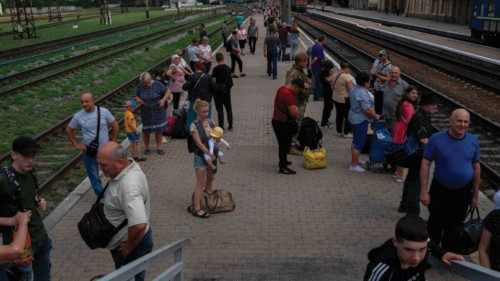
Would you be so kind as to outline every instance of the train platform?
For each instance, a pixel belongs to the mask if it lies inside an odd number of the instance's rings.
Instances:
[[[500,67],[500,53],[498,48],[473,43],[457,39],[450,38],[443,35],[438,35],[439,32],[458,34],[467,34],[468,30],[468,26],[444,23],[428,20],[408,17],[404,18],[392,14],[386,15],[380,12],[340,8],[328,6],[324,6],[325,12],[322,12],[320,7],[309,6],[309,12],[313,14],[319,14],[340,20],[345,21],[371,29],[375,32],[381,33],[389,39],[394,38],[411,41],[426,46],[431,50],[455,54],[455,56],[462,58],[466,57],[474,61],[484,61],[486,67]]]
[[[182,237],[190,238],[193,244],[184,251],[184,280],[362,280],[367,262],[368,251],[386,241],[393,233],[396,221],[401,217],[397,210],[403,186],[395,182],[390,175],[370,173],[356,174],[348,171],[350,139],[337,137],[334,130],[323,130],[323,144],[328,153],[328,165],[326,169],[309,171],[302,167],[302,156],[289,156],[297,175],[278,175],[278,147],[271,124],[274,97],[278,87],[284,84],[286,71],[291,67],[292,62],[279,62],[278,80],[271,80],[266,74],[262,48],[265,34],[262,16],[257,15],[260,32],[255,55],[247,53],[243,58],[246,77],[235,79],[232,96],[235,130],[226,132],[224,137],[231,145],[231,150],[226,153],[227,164],[220,165],[214,181],[214,189],[225,189],[232,192],[237,208],[231,213],[213,214],[209,219],[199,219],[186,212],[195,183],[192,155],[187,152],[186,140],[171,140],[164,144],[165,156],[153,155],[140,164],[148,179],[151,198],[151,226],[154,237],[155,249]],[[96,198],[89,188],[88,181],[84,181],[71,197],[64,201],[72,203],[60,207],[45,221],[53,240],[52,261],[53,280],[89,281],[95,275],[111,272],[114,267],[109,251],[101,249],[93,251],[87,248],[78,234],[77,223]],[[427,273],[428,280],[463,280],[438,265]],[[319,121],[323,102],[311,101],[305,114]],[[485,215],[492,207],[487,198],[481,198],[481,214]],[[164,263],[149,269],[149,280],[159,272]],[[302,50],[311,43],[302,35]],[[425,209],[421,216],[427,217]]]

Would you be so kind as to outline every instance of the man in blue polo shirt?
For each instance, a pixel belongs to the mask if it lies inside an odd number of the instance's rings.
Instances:
[[[480,166],[479,159],[480,153],[479,142],[473,134],[467,132],[470,121],[470,114],[464,109],[457,109],[451,114],[448,130],[437,133],[431,136],[425,148],[420,173],[420,198],[422,203],[429,208],[428,230],[430,239],[439,245],[444,231],[450,230],[462,223],[469,205],[477,206],[478,200],[480,177]],[[428,191],[428,179],[431,162],[435,162],[434,178]]]
[[[313,80],[313,100],[318,102],[322,94],[321,80],[320,79],[322,64],[325,59],[325,57],[323,45],[325,41],[325,36],[321,35],[318,38],[316,43],[312,46],[311,51],[311,58],[310,67],[312,72]]]

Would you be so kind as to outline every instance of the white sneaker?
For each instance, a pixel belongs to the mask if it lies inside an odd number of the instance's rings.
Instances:
[[[343,137],[346,138],[353,138],[353,137],[352,133],[347,133],[349,134],[344,134]]]
[[[349,171],[354,172],[361,173],[365,172],[365,169],[364,169],[358,165],[354,166],[354,167],[350,165],[349,166]]]

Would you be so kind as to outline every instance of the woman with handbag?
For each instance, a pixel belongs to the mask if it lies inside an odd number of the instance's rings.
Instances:
[[[429,94],[426,94],[421,97],[418,111],[413,115],[408,125],[407,126],[406,137],[411,137],[418,141],[419,146],[412,159],[408,168],[408,173],[404,183],[402,198],[398,210],[401,213],[409,213],[419,215],[420,211],[420,168],[423,150],[428,141],[429,138],[435,131],[431,123],[431,115],[437,112],[437,98]]]
[[[416,103],[418,96],[417,90],[414,86],[410,85],[405,91],[405,93],[402,98],[398,103],[396,107],[396,123],[394,127],[394,131],[392,132],[393,140],[393,144],[403,144],[406,139],[406,133],[408,124],[415,113]],[[393,177],[395,181],[400,183],[404,182],[404,168],[397,166]]]
[[[352,136],[351,131],[351,127],[348,120],[348,113],[350,108],[350,104],[348,95],[350,91],[355,87],[353,82],[354,78],[350,73],[350,67],[347,62],[343,62],[340,66],[341,66],[341,72],[335,75],[335,77],[331,77],[331,87],[333,90],[333,103],[335,107],[336,113],[336,117],[335,121],[336,125],[336,131],[339,137],[342,136],[342,137],[351,138]]]
[[[211,194],[215,171],[209,168],[204,158],[204,154],[209,154],[212,160],[216,162],[216,157],[212,154],[210,154],[208,144],[209,137],[214,125],[213,121],[208,118],[209,108],[209,104],[204,100],[199,99],[194,102],[194,107],[197,117],[190,126],[190,133],[195,144],[193,166],[195,171],[196,183],[192,198],[192,203],[188,208],[188,210],[193,216],[201,218],[208,218],[210,215],[201,208],[201,200],[203,191]]]

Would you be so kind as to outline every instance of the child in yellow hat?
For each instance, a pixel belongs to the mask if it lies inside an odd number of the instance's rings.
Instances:
[[[222,143],[229,151],[230,147],[229,143],[222,138],[223,133],[223,129],[220,127],[214,127],[211,132],[209,142],[208,140],[209,150],[210,154],[204,154],[204,158],[211,169],[215,170],[216,168],[215,164],[211,161],[211,155],[215,155],[219,160],[220,164],[225,164],[225,161],[223,159],[224,154],[218,146]]]

